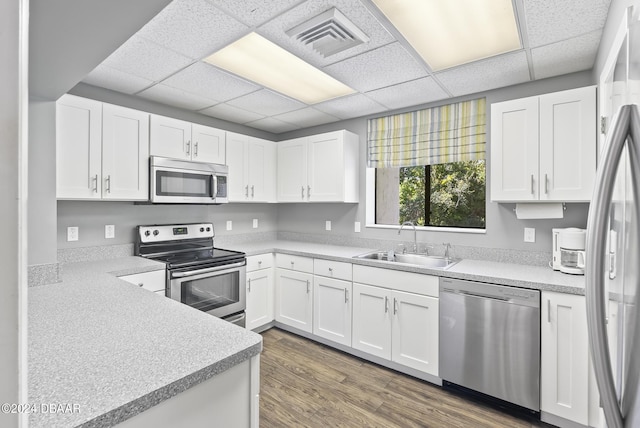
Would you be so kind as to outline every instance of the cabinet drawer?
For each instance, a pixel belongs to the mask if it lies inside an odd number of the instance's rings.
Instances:
[[[246,271],[249,272],[261,269],[264,269],[273,267],[273,253],[267,253],[269,254],[264,254],[246,257],[247,264],[246,267]]]
[[[319,275],[331,278],[340,279],[350,281],[352,280],[352,264],[350,263],[333,261],[321,259],[314,259],[314,267],[313,272],[315,275]]]
[[[276,254],[276,266],[280,268],[309,273],[313,273],[313,259],[304,257],[284,254]]]
[[[364,266],[360,265],[353,265],[353,282],[378,286],[401,291],[436,297],[439,297],[439,277],[402,271]]]
[[[166,278],[165,270],[156,270],[158,271],[153,271],[117,277],[120,279],[143,288],[143,289],[155,292],[162,292],[164,295]]]

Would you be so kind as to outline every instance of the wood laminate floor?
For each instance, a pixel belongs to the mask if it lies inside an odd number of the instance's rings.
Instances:
[[[502,427],[525,428],[550,426],[537,421],[528,421],[502,412],[475,400],[469,400],[436,386],[376,365],[290,333],[274,328],[263,333],[264,347],[261,357],[260,424],[262,428],[279,427],[475,427]]]

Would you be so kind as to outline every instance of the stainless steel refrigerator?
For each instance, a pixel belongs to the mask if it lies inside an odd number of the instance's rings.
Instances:
[[[630,11],[618,34],[618,42],[600,83],[601,113],[604,117],[601,124],[603,133],[606,137],[599,153],[598,170],[593,198],[590,206],[587,230],[586,292],[590,350],[606,423],[609,428],[640,427],[640,319],[637,312],[640,282],[640,112],[638,106],[640,102],[640,11]]]

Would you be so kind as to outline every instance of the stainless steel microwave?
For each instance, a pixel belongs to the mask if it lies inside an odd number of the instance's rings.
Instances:
[[[162,204],[170,203],[187,204],[220,204],[228,202],[228,169],[226,165],[197,162],[150,156],[150,202]]]

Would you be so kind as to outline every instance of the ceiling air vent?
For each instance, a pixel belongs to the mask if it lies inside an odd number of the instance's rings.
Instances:
[[[334,7],[331,9],[304,22],[290,29],[285,33],[290,37],[295,38],[306,45],[311,45],[311,47],[325,58],[332,55],[363,43],[365,43],[370,39],[361,30],[342,13]]]

